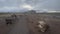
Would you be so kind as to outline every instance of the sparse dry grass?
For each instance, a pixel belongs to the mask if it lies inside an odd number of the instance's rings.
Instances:
[[[0,16],[0,34],[6,34],[10,31],[13,26],[14,25],[11,25],[7,26],[5,19],[6,18],[11,16],[11,14],[3,14],[1,15]]]
[[[33,32],[34,34],[60,34],[60,19],[58,19],[56,18],[56,19],[52,17],[49,17],[48,15],[42,15],[42,14],[26,14],[26,15],[22,14],[23,18],[25,15],[27,17],[26,20],[27,20],[28,25],[31,32]],[[49,30],[45,33],[40,32],[40,29],[37,26],[38,25],[38,21],[42,20],[45,21],[50,26],[50,31]],[[1,34],[5,34],[9,30],[10,26],[6,26],[5,23],[2,18],[0,18],[0,22],[1,24],[0,24],[0,32]],[[0,17],[5,17],[6,16],[6,17],[10,15],[0,15]],[[18,15],[21,16],[21,14]],[[2,21],[1,20],[2,19]],[[3,21],[3,22],[2,21]]]
[[[29,14],[31,15],[27,15],[28,20],[29,28],[33,33],[34,31],[34,34],[42,34],[40,31],[41,30],[37,27],[38,21],[42,20],[46,22],[50,27],[51,32],[50,30],[49,32],[49,30],[45,33],[44,34],[60,34],[60,31],[59,33],[60,30],[59,31],[60,26],[60,22],[59,24],[60,20],[60,19],[55,18],[51,17],[50,17],[47,15],[34,14]],[[55,33],[55,31],[56,31],[56,32]]]

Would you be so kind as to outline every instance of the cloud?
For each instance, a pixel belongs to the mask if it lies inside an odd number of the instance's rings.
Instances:
[[[22,4],[22,8],[30,10],[34,9],[33,8],[32,6],[28,4],[24,4],[23,6]]]
[[[7,11],[18,10],[18,7],[9,7],[5,6],[1,8],[0,7],[0,11],[4,11],[3,12]]]
[[[60,3],[59,5],[60,1],[60,0],[0,0],[0,11],[6,11],[19,10],[23,10],[27,9],[27,10],[31,9],[40,10],[46,10],[44,9],[51,10],[60,10]]]
[[[5,2],[7,0],[0,0],[0,2]]]

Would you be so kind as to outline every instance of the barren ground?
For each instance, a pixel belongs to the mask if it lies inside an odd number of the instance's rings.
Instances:
[[[25,15],[21,15],[23,16],[19,15],[18,16],[18,20],[14,22],[15,23],[7,26],[5,20],[4,21],[5,17],[1,18],[3,17],[0,17],[0,34],[60,34],[60,19],[52,16],[50,15],[46,15],[42,14],[44,15],[40,14],[29,14]],[[46,22],[50,27],[49,30],[48,30],[45,32],[43,33],[39,31],[41,30],[37,27],[38,21],[39,21],[42,20]]]

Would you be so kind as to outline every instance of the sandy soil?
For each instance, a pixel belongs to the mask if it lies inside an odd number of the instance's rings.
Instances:
[[[60,34],[60,19],[56,18],[54,18],[54,17],[50,15],[49,17],[49,15],[45,15],[35,14],[29,14],[25,15],[22,16],[20,15],[19,14],[18,19],[16,22],[13,23],[16,23],[8,26],[7,27],[5,20],[4,22],[4,18],[0,18],[0,34]],[[37,28],[38,22],[39,21],[42,20],[46,22],[50,27],[46,32],[42,33],[38,27]]]
[[[35,34],[60,34],[60,19],[54,18],[51,16],[47,15],[43,15],[37,14],[39,15],[34,14],[33,15],[29,15],[27,16],[28,20],[29,24],[28,22],[30,30],[31,31]],[[46,22],[50,27],[46,32],[42,33],[38,27],[37,28],[38,21],[39,21],[42,20]]]

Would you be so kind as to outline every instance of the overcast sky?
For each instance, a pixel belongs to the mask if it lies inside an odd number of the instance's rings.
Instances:
[[[0,0],[0,12],[4,11],[3,12],[11,11],[15,11],[28,10],[34,9],[37,10],[60,10],[60,0]]]

